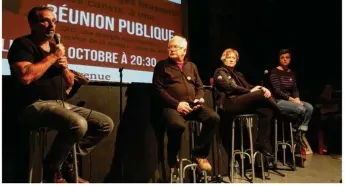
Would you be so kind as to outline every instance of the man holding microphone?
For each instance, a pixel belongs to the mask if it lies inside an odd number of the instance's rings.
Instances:
[[[77,153],[81,155],[86,155],[103,139],[112,131],[114,125],[112,119],[108,116],[99,112],[70,104],[64,101],[66,97],[66,90],[74,84],[74,75],[68,68],[68,63],[65,53],[65,49],[62,43],[54,44],[49,41],[54,37],[57,21],[51,9],[45,6],[39,6],[31,9],[28,15],[28,20],[32,33],[15,39],[9,50],[8,57],[11,72],[15,85],[16,105],[19,123],[21,128],[29,130],[41,127],[46,127],[59,131],[44,161],[44,179],[46,182],[59,183],[64,183],[68,177],[70,182],[76,182],[73,179],[73,170],[70,170],[68,155],[74,144],[77,143]],[[63,167],[67,167],[66,174],[62,175],[61,170]],[[79,183],[88,181],[78,178]]]

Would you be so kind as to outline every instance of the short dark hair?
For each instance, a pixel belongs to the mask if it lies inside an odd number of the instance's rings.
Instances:
[[[54,10],[50,7],[46,6],[35,6],[37,7],[33,7],[30,11],[29,10],[28,17],[27,16],[29,24],[33,23],[37,21],[38,21],[38,17],[41,13],[42,11],[47,10],[52,11]]]
[[[279,52],[279,57],[278,55],[279,59],[281,55],[284,54],[289,53],[290,57],[291,55],[291,53],[289,49],[281,49]]]

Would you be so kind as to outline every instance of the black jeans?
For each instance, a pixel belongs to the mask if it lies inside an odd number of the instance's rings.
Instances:
[[[199,158],[204,158],[208,156],[216,125],[218,125],[220,121],[219,115],[214,111],[206,106],[203,106],[197,110],[193,111],[186,116],[182,116],[176,109],[165,108],[163,113],[168,125],[168,152],[169,160],[173,161],[176,157],[180,148],[181,137],[186,128],[186,121],[193,120],[202,122],[202,129],[200,135],[196,141],[196,145],[192,152],[194,157]]]
[[[264,92],[261,90],[252,92],[234,97],[235,98],[226,98],[224,102],[224,106],[223,108],[225,113],[228,113],[231,117],[241,114],[248,113],[257,114],[259,118],[258,125],[258,132],[255,130],[253,132],[253,138],[254,142],[256,141],[257,145],[266,149],[270,149],[270,133],[271,125],[272,118],[274,114],[280,115],[280,110],[277,106],[276,102],[272,97],[268,98],[264,97]],[[254,127],[255,128],[255,124]]]
[[[51,100],[45,101],[39,100],[26,108],[19,117],[19,122],[28,129],[35,129],[41,127],[46,127],[59,131],[45,159],[45,165],[49,166],[52,169],[59,170],[67,157],[74,144],[77,143],[77,153],[81,155],[85,155],[95,148],[95,146],[111,132],[114,126],[112,119],[108,116],[99,112],[85,108],[76,106],[60,100]]]

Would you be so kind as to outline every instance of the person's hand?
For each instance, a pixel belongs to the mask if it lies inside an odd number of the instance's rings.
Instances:
[[[198,110],[202,105],[200,104],[196,104],[198,105],[194,105],[192,109],[194,110]]]
[[[266,97],[267,98],[271,97],[271,93],[267,88],[263,87],[261,89],[263,90],[265,98]]]
[[[68,63],[67,58],[66,56],[63,56],[55,62],[54,65],[55,66],[59,68],[63,68],[64,69],[68,67]]]
[[[65,48],[63,44],[57,44],[56,47],[54,54],[55,55],[60,59],[61,57],[65,56]]]
[[[192,109],[195,110],[199,109],[202,105],[203,102],[204,104],[204,99],[202,98],[198,99],[196,99],[193,101],[194,105]]]
[[[190,112],[194,110],[189,106],[190,105],[186,102],[180,102],[178,105],[177,110],[178,112],[184,115],[186,115],[190,113]]]
[[[260,90],[262,87],[260,86],[256,86],[249,91],[252,92]]]
[[[303,106],[305,104],[301,101],[297,100],[297,102],[295,102]]]
[[[295,98],[293,98],[289,101],[302,105],[303,105],[303,101],[302,103],[299,99]]]
[[[295,98],[295,101],[296,99],[298,103],[302,105],[303,105],[305,104],[301,101],[300,100],[299,98]]]

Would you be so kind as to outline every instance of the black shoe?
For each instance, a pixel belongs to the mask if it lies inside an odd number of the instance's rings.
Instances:
[[[67,158],[64,162],[62,166],[62,173],[66,180],[70,183],[76,183],[78,180],[78,183],[89,183],[89,181],[82,178],[78,175],[77,180],[76,182],[75,177],[74,167],[73,158],[72,154],[69,154]]]
[[[294,136],[294,141],[296,144],[297,145],[301,146],[305,148],[307,147],[307,146],[304,141],[302,137],[303,133],[303,132],[299,130],[297,131],[296,132]]]
[[[43,171],[43,177],[44,183],[68,183],[64,177],[62,175],[60,170],[55,170],[50,167],[51,166],[45,165],[44,164]]]

